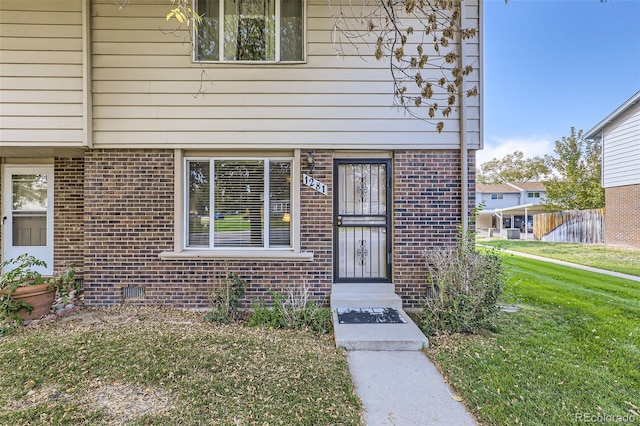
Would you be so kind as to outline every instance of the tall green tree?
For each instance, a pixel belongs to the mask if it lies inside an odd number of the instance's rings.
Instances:
[[[549,175],[550,171],[543,158],[538,156],[531,158],[525,158],[522,151],[516,151],[500,159],[495,158],[482,164],[478,173],[477,178],[478,183],[489,184],[495,184],[507,182],[517,182],[540,181]]]
[[[544,181],[546,189],[547,205],[554,210],[579,210],[599,208],[604,207],[604,190],[601,186],[601,161],[602,149],[601,142],[597,140],[584,140],[582,130],[577,131],[573,126],[569,136],[555,142],[554,155],[545,155],[545,161],[553,173],[550,178]]]

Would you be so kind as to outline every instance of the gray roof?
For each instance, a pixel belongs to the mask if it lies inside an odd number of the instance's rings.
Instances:
[[[519,193],[520,190],[527,191],[545,191],[545,187],[543,183],[535,181],[529,181],[527,182],[513,182],[497,184],[476,184],[476,192],[489,193]]]

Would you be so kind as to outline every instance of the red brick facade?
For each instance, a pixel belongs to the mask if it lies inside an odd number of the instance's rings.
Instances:
[[[208,296],[225,275],[225,271],[235,272],[248,281],[247,302],[263,297],[269,299],[271,290],[283,293],[291,283],[311,283],[313,300],[328,305],[333,279],[333,151],[314,150],[315,162],[313,177],[328,185],[328,196],[302,185],[300,195],[301,219],[300,250],[314,252],[313,261],[292,261],[188,259],[161,259],[158,254],[174,250],[175,216],[174,188],[175,162],[173,150],[94,150],[87,152],[84,159],[55,159],[55,266],[57,270],[70,263],[77,264],[84,277],[85,303],[89,305],[107,305],[123,303],[122,288],[143,286],[146,296],[137,303],[169,305],[178,308],[205,308],[209,306]],[[395,151],[392,158],[393,228],[393,283],[407,306],[416,306],[425,291],[424,251],[428,248],[454,245],[461,216],[460,153],[455,150]],[[471,151],[469,160],[470,210],[473,206],[475,157]],[[306,171],[306,157],[301,168]]]
[[[303,186],[301,197],[302,223],[301,250],[314,252],[314,261],[260,261],[244,260],[232,261],[197,259],[189,260],[162,260],[158,256],[161,252],[174,250],[174,164],[173,151],[106,151],[92,151],[85,159],[85,271],[85,303],[92,305],[104,305],[122,302],[122,287],[145,287],[144,303],[165,304],[180,308],[204,308],[208,306],[208,295],[224,276],[226,270],[237,273],[248,282],[247,299],[270,298],[270,290],[284,292],[291,283],[313,283],[313,296],[316,301],[327,304],[332,282],[332,226],[330,197],[318,198],[313,190]],[[315,152],[316,166],[314,176],[331,186],[331,160],[329,155]]]
[[[76,266],[78,278],[82,276],[83,268],[83,260],[85,247],[84,242],[84,160],[80,158],[56,158],[54,164],[54,275],[72,264]]]
[[[605,205],[606,209],[605,220],[605,244],[610,245],[627,246],[640,247],[640,234],[638,214],[640,210],[640,185],[631,185],[627,186],[605,188]]]
[[[415,306],[424,295],[426,279],[425,251],[432,248],[455,245],[461,217],[461,160],[459,151],[396,151],[394,163],[394,269],[393,280],[397,293],[402,297],[405,304]],[[469,155],[469,171],[475,170],[475,155]],[[469,183],[471,194],[475,192],[474,175],[470,175]],[[470,196],[469,209],[473,208],[476,199]]]

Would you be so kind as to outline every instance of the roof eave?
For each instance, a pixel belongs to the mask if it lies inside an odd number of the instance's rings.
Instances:
[[[583,135],[583,139],[593,139],[600,133],[601,133],[605,126],[615,120],[619,116],[632,106],[636,104],[640,99],[640,91],[639,91],[595,126]]]

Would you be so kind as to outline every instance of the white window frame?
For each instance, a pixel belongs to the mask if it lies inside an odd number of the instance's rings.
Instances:
[[[528,192],[527,195],[528,198],[540,198],[541,196],[540,192]]]
[[[239,157],[239,155],[224,155],[217,153],[202,155],[186,155],[183,149],[174,149],[175,164],[174,177],[174,216],[175,220],[173,248],[159,253],[159,258],[163,260],[194,260],[198,259],[260,261],[301,261],[306,262],[314,260],[314,251],[301,251],[300,229],[301,159],[301,149],[293,149],[292,165],[291,214],[291,248],[272,248],[268,249],[251,247],[243,248],[186,248],[185,243],[186,231],[185,224],[188,224],[188,215],[185,217],[185,205],[187,198],[185,191],[187,184],[185,180],[186,159],[201,158],[209,159],[214,158],[226,159]],[[263,155],[262,159],[266,158],[273,159],[269,155]],[[291,156],[285,155],[277,158],[291,158]]]
[[[269,187],[266,183],[270,183],[269,166],[271,161],[290,161],[292,168],[294,159],[291,157],[186,157],[184,160],[184,198],[183,202],[185,219],[189,217],[189,194],[187,187],[189,181],[188,170],[188,166],[189,162],[209,162],[210,166],[210,202],[211,208],[210,215],[213,216],[215,207],[215,201],[214,192],[215,188],[213,176],[215,170],[214,165],[216,161],[263,161],[264,173],[264,195],[263,204],[264,208],[263,229],[264,241],[262,247],[234,247],[228,246],[220,247],[216,247],[214,242],[215,238],[214,223],[215,219],[211,217],[210,221],[209,247],[187,246],[186,242],[189,229],[189,221],[185,220],[183,232],[184,250],[258,250],[281,249],[290,249],[293,244],[293,232],[290,226],[290,246],[277,246],[272,248],[269,238],[270,232],[270,224],[271,204]],[[292,184],[290,187],[290,196],[292,199],[293,193]]]
[[[501,193],[492,193],[491,195],[491,199],[494,200],[502,200],[504,197],[505,196]]]
[[[275,52],[275,60],[266,60],[262,61],[258,60],[224,60],[224,25],[222,24],[224,20],[224,0],[219,0],[219,18],[221,22],[219,26],[218,60],[202,60],[198,59],[198,37],[197,28],[193,28],[192,37],[192,62],[202,64],[252,64],[257,65],[280,64],[289,64],[306,63],[307,59],[307,0],[302,0],[302,57],[300,60],[286,61],[280,61],[280,42],[281,0],[275,0],[276,29]],[[192,0],[192,8],[197,14],[197,0]]]

